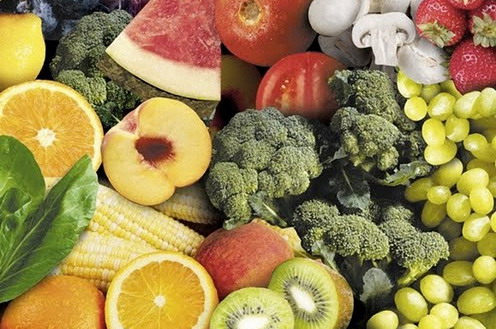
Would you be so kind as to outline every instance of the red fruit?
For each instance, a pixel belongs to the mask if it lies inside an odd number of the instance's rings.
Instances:
[[[215,22],[223,44],[227,47],[230,52],[241,59],[250,63],[261,66],[270,66],[280,59],[290,54],[304,51],[310,46],[316,35],[308,21],[308,9],[312,0],[215,0]]]
[[[274,64],[265,74],[258,88],[256,100],[256,108],[261,109],[270,106],[278,108],[281,112],[287,115],[296,114],[309,118],[325,121],[329,122],[337,107],[334,97],[328,85],[329,78],[333,75],[336,70],[345,69],[344,65],[335,59],[319,52],[305,52],[287,56]]]
[[[492,48],[486,48],[475,45],[471,39],[467,39],[458,45],[453,53],[450,61],[449,70],[456,87],[462,94],[476,90],[481,90],[487,87],[492,87],[496,86],[496,50]]]
[[[485,0],[448,0],[449,3],[454,7],[466,10],[470,10],[475,9],[482,5],[483,4]]]
[[[468,25],[471,32],[474,36],[474,42],[476,45],[480,45],[484,47],[496,47],[496,0],[487,0],[478,8],[474,10],[470,11]]]
[[[419,6],[416,14],[415,21],[418,34],[427,39],[434,44],[441,48],[453,45],[461,41],[467,29],[467,22],[464,11],[451,5],[447,0],[423,0]]]

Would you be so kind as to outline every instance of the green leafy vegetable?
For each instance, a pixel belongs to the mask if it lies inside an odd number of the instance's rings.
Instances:
[[[31,152],[16,139],[0,135],[0,181],[4,182],[0,190],[0,302],[5,302],[15,298],[33,286],[42,279],[62,260],[69,254],[94,213],[98,186],[97,176],[92,167],[91,160],[88,156],[83,156],[53,188],[44,201],[45,187],[43,177]]]

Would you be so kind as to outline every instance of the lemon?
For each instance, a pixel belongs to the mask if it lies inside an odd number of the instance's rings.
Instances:
[[[45,45],[42,33],[42,22],[40,18],[34,14],[30,13],[22,14],[0,14],[0,92],[8,87],[24,82],[34,80],[38,75],[42,68],[45,58]]]

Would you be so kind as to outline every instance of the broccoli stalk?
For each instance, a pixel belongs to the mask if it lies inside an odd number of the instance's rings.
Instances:
[[[73,88],[82,94],[95,109],[105,129],[112,127],[130,110],[135,108],[140,101],[138,97],[130,92],[120,87],[103,75],[96,65],[104,53],[106,48],[117,36],[131,20],[132,16],[122,10],[116,10],[109,13],[96,12],[82,18],[70,33],[61,38],[55,56],[50,64],[51,73],[54,79]]]

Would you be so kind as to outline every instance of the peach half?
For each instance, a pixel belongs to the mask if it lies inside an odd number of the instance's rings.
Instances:
[[[113,187],[122,195],[132,201],[144,205],[153,205],[161,203],[171,197],[177,187],[187,186],[199,180],[207,170],[211,159],[212,147],[210,135],[206,126],[193,109],[182,102],[166,98],[153,98],[144,102],[134,110],[124,117],[122,121],[108,131],[104,138],[102,146],[103,167],[108,178]]]

